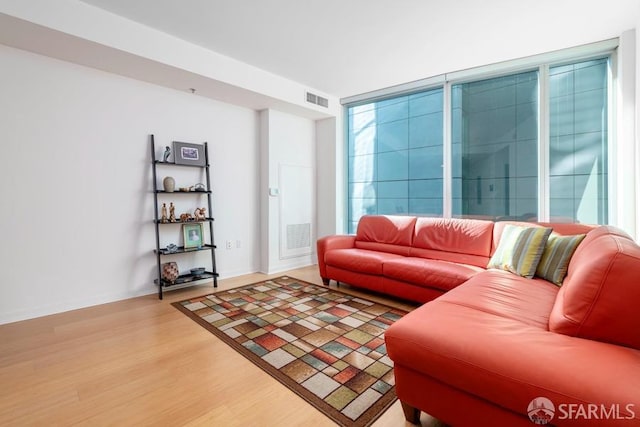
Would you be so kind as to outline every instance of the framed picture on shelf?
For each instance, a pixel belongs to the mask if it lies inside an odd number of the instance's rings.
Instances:
[[[203,227],[202,223],[195,223],[193,224],[183,224],[184,246],[185,249],[191,249],[200,248],[204,245],[203,238],[204,240]]]
[[[175,164],[199,166],[205,166],[205,162],[204,145],[200,144],[196,144],[174,141],[173,144],[173,151]]]

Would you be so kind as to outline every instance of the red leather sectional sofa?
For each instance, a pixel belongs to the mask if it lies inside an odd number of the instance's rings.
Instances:
[[[485,268],[499,241],[505,224],[536,226],[536,224],[474,220],[383,216],[366,216],[361,219],[355,236],[329,236],[319,239],[317,244],[320,275],[327,284],[330,279],[415,301],[427,302],[392,325],[385,335],[388,354],[393,361],[397,393],[408,421],[418,423],[421,410],[454,426],[531,426],[535,423],[561,426],[640,426],[640,248],[623,231],[607,226],[595,227],[577,224],[541,224],[562,235],[587,234],[571,258],[566,277],[561,287],[539,278],[528,279],[506,271]]]

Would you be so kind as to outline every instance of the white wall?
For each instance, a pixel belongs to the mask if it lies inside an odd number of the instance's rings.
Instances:
[[[635,123],[636,113],[636,30],[628,30],[621,34],[616,55],[615,79],[614,98],[616,105],[616,120],[612,126],[611,138],[614,142],[611,151],[610,161],[615,164],[615,168],[610,168],[610,199],[614,204],[610,210],[609,222],[621,228],[633,236],[637,236],[636,221],[639,213],[636,208],[637,200],[636,176],[638,172],[636,166],[636,151],[637,147]]]
[[[346,196],[345,154],[343,117],[340,115],[336,117],[316,121],[317,205],[317,216],[318,220],[317,233],[319,238],[327,235],[346,233],[346,213],[344,200]]]
[[[320,237],[330,234],[334,234],[340,228],[336,217],[337,209],[336,199],[337,197],[336,188],[338,184],[337,179],[337,166],[336,146],[337,134],[342,131],[338,129],[336,118],[323,119],[316,122],[316,144],[317,180],[317,235]]]
[[[261,272],[272,273],[315,263],[316,220],[315,145],[315,121],[272,110],[263,110],[261,114],[261,160],[262,180],[260,197],[262,205],[261,210],[262,260]],[[311,245],[308,251],[301,251],[293,257],[283,251],[283,236],[287,222],[285,218],[293,218],[311,221]],[[296,191],[298,197],[292,197],[287,192],[291,185],[283,179],[284,171],[293,169],[308,170],[311,174],[311,182],[305,183],[306,191]],[[277,190],[279,195],[269,194],[269,189]]]
[[[3,243],[0,247],[0,324],[13,321],[154,292],[154,244],[149,134],[154,132],[158,146],[175,140],[197,142],[208,141],[210,146],[216,241],[241,240],[242,246],[229,251],[218,250],[218,268],[222,277],[254,272],[259,268],[258,115],[253,111],[18,50],[0,45],[0,108],[3,164],[0,170],[0,234]]]
[[[636,190],[640,191],[640,39],[640,14],[639,12],[636,22],[637,22],[635,31],[636,39],[636,96],[635,109],[636,113],[635,130],[635,155],[636,184],[635,186]],[[636,206],[636,233],[635,237],[636,241],[640,241],[640,206]],[[637,193],[636,195],[636,201],[640,197]]]

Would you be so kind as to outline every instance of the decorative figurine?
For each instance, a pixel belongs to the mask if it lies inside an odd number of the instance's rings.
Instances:
[[[194,216],[196,221],[202,221],[206,220],[206,208],[204,207],[200,208],[196,208],[194,212]]]
[[[169,213],[170,213],[169,218],[169,222],[175,223],[176,222],[177,222],[175,215],[175,207],[173,203],[174,202],[170,202]]]
[[[167,162],[169,157],[171,154],[171,148],[168,146],[167,145],[163,154],[163,161],[166,162]]]
[[[184,213],[180,215],[180,222],[189,222],[194,220],[192,219],[194,219],[190,213]]]
[[[176,253],[178,250],[178,246],[172,243],[170,244],[168,244],[165,250],[167,254],[168,253]]]
[[[192,189],[192,191],[203,192],[205,191],[205,185],[201,183],[198,183],[191,187]]]
[[[162,204],[161,213],[161,222],[163,223],[167,223],[168,221],[167,214],[167,210],[166,203],[164,203]]]

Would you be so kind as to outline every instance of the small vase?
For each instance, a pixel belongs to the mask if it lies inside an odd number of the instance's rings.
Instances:
[[[173,177],[168,176],[163,179],[163,183],[164,191],[167,192],[174,192],[175,188],[175,181]]]
[[[162,279],[163,279],[173,284],[179,276],[179,272],[178,267],[176,262],[170,262],[162,264]]]

